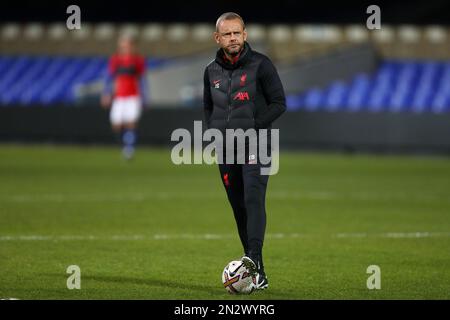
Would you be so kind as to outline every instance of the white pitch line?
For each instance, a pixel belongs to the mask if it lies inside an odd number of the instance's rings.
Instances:
[[[206,198],[213,199],[222,199],[225,195],[221,192],[177,192],[154,191],[146,193],[116,194],[66,194],[62,193],[34,194],[26,194],[0,195],[0,201],[5,201],[17,203],[51,202],[55,203],[74,202],[139,202],[151,200],[172,201],[175,199],[202,199]],[[267,199],[286,200],[300,200],[305,199],[321,201],[326,201],[344,199],[352,199],[361,201],[374,200],[384,201],[393,200],[406,200],[450,202],[450,195],[446,194],[417,194],[412,197],[409,193],[392,193],[362,192],[348,192],[350,193],[304,191],[292,192],[286,191],[274,190],[267,195]]]
[[[84,235],[56,235],[52,236],[48,235],[8,235],[0,236],[0,241],[125,241],[148,240],[221,240],[233,238],[237,236],[233,234],[156,234],[152,235],[118,235],[106,236]],[[450,232],[391,232],[387,233],[344,233],[330,234],[330,238],[393,238],[397,239],[420,238],[443,238],[450,237]],[[324,237],[320,234],[285,233],[272,233],[265,236],[269,239],[282,239],[303,238]]]

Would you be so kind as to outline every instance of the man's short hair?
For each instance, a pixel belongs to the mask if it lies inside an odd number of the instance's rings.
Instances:
[[[232,12],[228,12],[224,13],[217,19],[216,24],[216,32],[218,32],[219,25],[222,21],[227,20],[232,20],[239,19],[241,23],[244,30],[245,28],[245,24],[242,18],[239,14]]]

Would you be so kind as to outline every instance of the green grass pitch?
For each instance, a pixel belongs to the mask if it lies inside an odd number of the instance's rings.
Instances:
[[[170,160],[170,149],[138,149],[136,160],[129,163],[122,161],[117,147],[39,146],[1,145],[0,150],[0,298],[37,299],[450,299],[450,162],[448,158],[428,157],[349,155],[282,152],[279,173],[269,179],[267,198],[268,223],[264,250],[266,269],[270,283],[269,289],[249,296],[231,296],[221,286],[221,272],[226,263],[241,256],[242,252],[231,211],[215,165],[173,165]],[[81,270],[81,290],[69,290],[66,286],[68,265],[78,265]],[[381,289],[369,290],[366,285],[369,265],[378,265],[381,270]]]

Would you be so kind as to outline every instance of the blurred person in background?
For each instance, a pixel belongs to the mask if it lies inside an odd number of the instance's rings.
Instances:
[[[122,154],[125,160],[133,159],[137,137],[137,127],[139,119],[141,115],[146,92],[145,83],[145,61],[144,57],[136,53],[134,41],[131,37],[127,36],[119,37],[118,44],[118,50],[110,59],[108,65],[108,70],[103,93],[101,99],[101,105],[105,108],[111,108],[110,113],[110,121],[114,132],[116,133],[118,141],[122,144]]]
[[[216,25],[215,40],[219,47],[215,58],[206,68],[204,74],[204,110],[207,127],[217,129],[224,133],[228,129],[241,129],[245,131],[249,129],[271,129],[271,125],[286,109],[286,104],[284,90],[276,68],[268,57],[253,50],[247,42],[247,34],[243,20],[237,13],[229,12],[219,16]],[[233,211],[244,252],[242,263],[256,279],[256,289],[268,289],[268,280],[264,268],[262,253],[266,224],[265,197],[269,175],[262,175],[260,169],[265,165],[253,154],[247,154],[248,144],[245,151],[245,163],[219,163],[219,169],[226,192]],[[226,146],[223,153],[234,152],[236,155],[236,150],[228,150]],[[270,134],[267,148],[270,152]],[[257,148],[261,147],[257,141]]]

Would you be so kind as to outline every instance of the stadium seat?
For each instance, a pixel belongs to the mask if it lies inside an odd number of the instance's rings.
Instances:
[[[33,23],[26,26],[25,26],[23,34],[25,39],[31,41],[39,41],[44,35],[44,27],[42,24],[38,23]]]
[[[265,27],[265,26],[258,24],[249,24],[246,26],[246,30],[248,35],[249,41],[258,43],[265,42],[267,35],[267,31]]]
[[[153,24],[148,24],[143,27],[142,30],[141,34],[142,38],[146,41],[152,42],[153,41],[157,41],[163,38],[164,33],[164,29],[163,25],[156,23],[151,23]]]
[[[191,33],[192,31],[192,39],[197,42],[205,42],[209,43],[213,40],[214,27],[209,24],[197,24],[192,27]]]
[[[185,41],[188,37],[190,31],[188,25],[184,24],[173,24],[168,27],[167,32],[167,39],[172,42],[181,42]]]
[[[383,62],[374,74],[358,74],[349,82],[336,81],[323,88],[313,88],[301,94],[290,94],[287,99],[288,109],[293,110],[305,109],[311,111],[321,110],[334,111],[344,111],[355,112],[359,111],[380,112],[408,112],[421,113],[428,112],[441,113],[450,111],[450,62],[426,61],[393,60]]]
[[[118,33],[119,37],[121,36],[125,36],[130,37],[135,39],[138,38],[140,31],[139,25],[131,23],[126,23],[128,24],[122,24],[118,29]]]
[[[16,23],[11,23],[9,24],[3,25],[1,29],[1,37],[2,41],[14,40],[15,39],[19,37],[21,30],[20,25]]]
[[[359,25],[350,25],[345,28],[345,34],[346,40],[352,43],[358,43],[366,41],[370,38],[369,37],[368,29]]]

